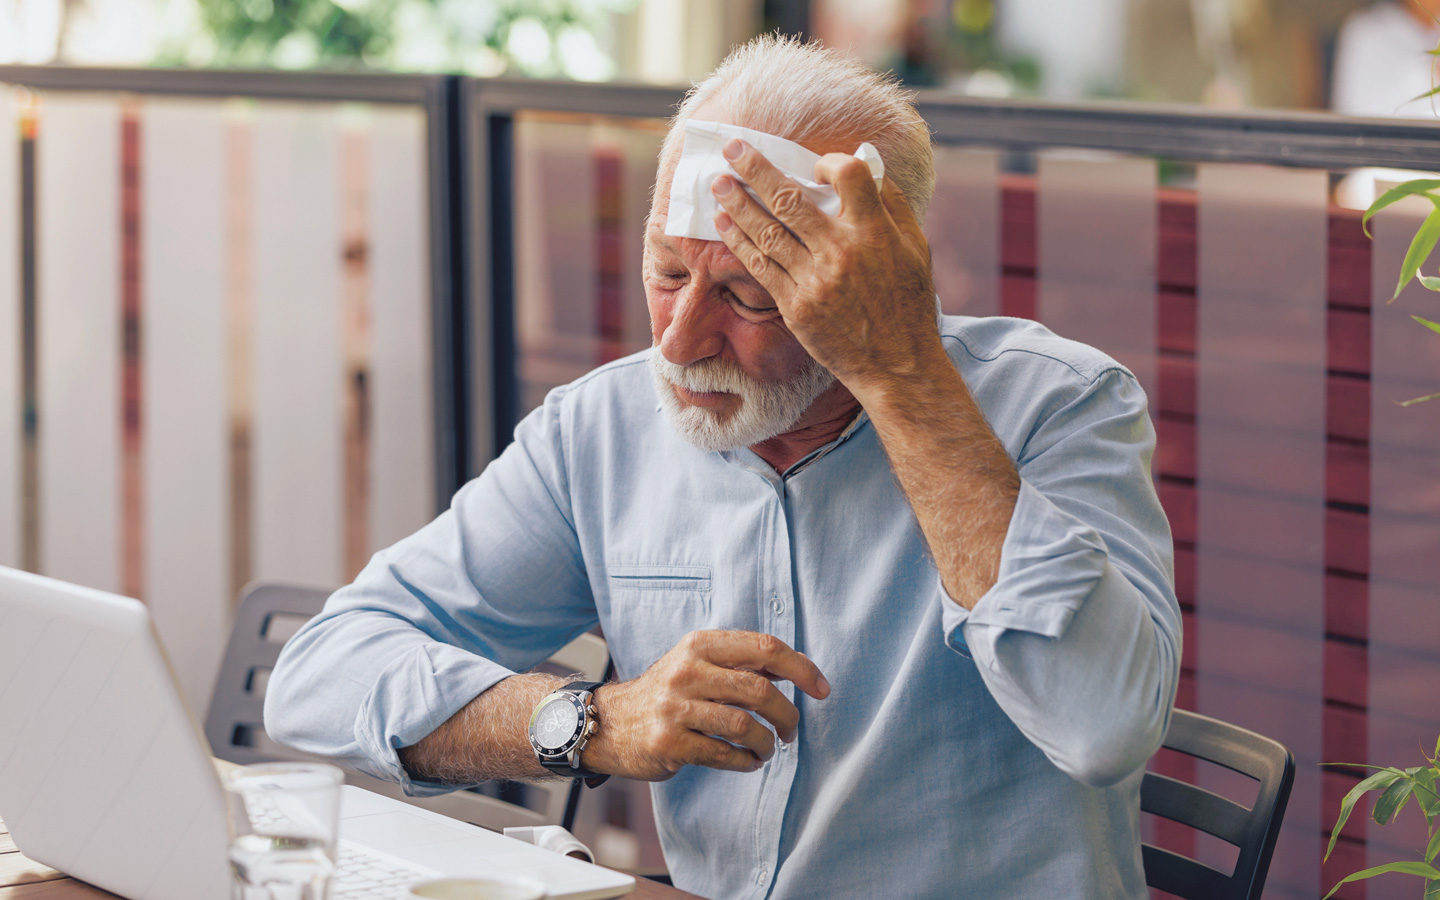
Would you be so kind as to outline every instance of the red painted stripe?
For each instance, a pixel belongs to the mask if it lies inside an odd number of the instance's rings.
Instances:
[[[369,190],[369,132],[358,127],[348,127],[342,132],[339,189],[341,201],[343,287],[342,344],[344,356],[344,488],[342,517],[344,524],[344,557],[347,580],[358,574],[370,557],[369,496],[373,388],[371,382],[371,292]]]
[[[143,429],[143,371],[141,146],[140,100],[131,98],[122,102],[121,131],[121,223],[121,404],[121,580],[123,594],[136,598],[144,598]]]

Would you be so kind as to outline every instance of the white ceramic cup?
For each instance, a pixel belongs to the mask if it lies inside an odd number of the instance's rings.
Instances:
[[[428,900],[543,900],[548,895],[545,886],[538,882],[527,879],[499,876],[469,878],[449,878],[420,882],[410,887],[407,897]]]

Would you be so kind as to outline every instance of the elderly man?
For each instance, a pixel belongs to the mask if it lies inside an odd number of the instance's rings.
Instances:
[[[1133,375],[1100,353],[1018,320],[937,317],[920,217],[934,183],[928,130],[907,96],[888,80],[819,47],[765,37],[738,50],[683,103],[663,151],[643,262],[655,346],[557,389],[517,429],[515,442],[428,527],[382,553],[288,644],[270,683],[266,720],[273,736],[429,793],[495,778],[617,776],[651,781],[659,834],[676,885],[711,898],[1144,897],[1138,833],[1140,773],[1164,733],[1177,682],[1181,620],[1171,585],[1171,539],[1148,474],[1154,434]],[[836,215],[826,214],[746,140],[722,145],[731,173],[698,186],[676,182],[686,121],[732,124],[790,139],[822,155],[812,177],[838,194]],[[595,688],[525,671],[597,621],[609,642],[619,679]],[[714,191],[716,241],[666,234],[672,197]],[[877,147],[890,175],[879,187],[853,151],[864,140]]]

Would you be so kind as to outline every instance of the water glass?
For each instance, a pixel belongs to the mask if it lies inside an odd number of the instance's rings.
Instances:
[[[229,826],[229,859],[232,872],[232,900],[326,900],[335,865],[340,789],[344,774],[336,767],[318,763],[263,763],[235,768],[224,780]]]

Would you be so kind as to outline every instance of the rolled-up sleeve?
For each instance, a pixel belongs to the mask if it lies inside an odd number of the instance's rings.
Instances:
[[[1104,372],[1038,424],[1016,459],[1022,482],[1002,550],[998,581],[968,612],[940,589],[946,643],[973,659],[993,696],[1018,728],[1067,774],[1090,785],[1111,785],[1142,767],[1163,739],[1178,682],[1181,647],[1180,611],[1173,590],[1173,547],[1169,526],[1153,486],[1149,467],[1155,440],[1143,392],[1131,374],[1118,368]]]
[[[372,775],[401,783],[409,794],[436,793],[453,787],[412,781],[398,760],[397,749],[416,743],[485,690],[515,672],[528,670],[596,622],[595,608],[570,513],[559,409],[564,389],[558,389],[518,427],[515,442],[477,478],[456,493],[450,509],[414,535],[375,555],[354,583],[334,593],[319,616],[307,623],[284,647],[267,689],[264,726],[272,738],[297,749],[326,756]]]

